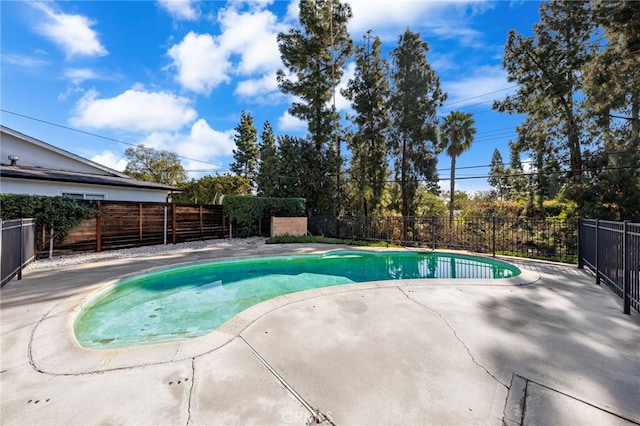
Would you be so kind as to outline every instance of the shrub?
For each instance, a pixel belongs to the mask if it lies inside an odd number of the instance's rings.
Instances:
[[[286,198],[264,197],[242,196],[226,196],[223,201],[223,205],[224,211],[231,223],[235,224],[238,236],[245,237],[259,234],[259,224],[260,220],[267,219],[273,216],[280,217],[298,217],[305,216],[306,200],[302,198]]]
[[[93,202],[78,201],[69,197],[57,196],[52,197],[36,195],[10,194],[0,194],[0,219],[5,220],[24,218],[34,218],[39,226],[45,226],[54,230],[56,241],[62,241],[69,231],[80,223],[82,219],[98,216],[100,213]]]

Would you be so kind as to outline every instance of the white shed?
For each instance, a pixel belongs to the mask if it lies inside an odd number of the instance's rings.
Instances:
[[[171,194],[182,190],[171,186],[139,180],[117,171],[6,127],[0,126],[1,133],[0,146],[0,193],[7,193],[52,196],[68,196],[79,199],[145,202],[169,202]]]

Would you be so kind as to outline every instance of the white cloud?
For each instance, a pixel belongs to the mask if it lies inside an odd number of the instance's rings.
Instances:
[[[2,54],[2,61],[8,64],[28,68],[37,68],[49,65],[49,62],[43,59],[17,54]]]
[[[178,155],[185,170],[209,170],[227,168],[220,163],[226,163],[235,146],[233,139],[235,133],[233,129],[223,131],[215,130],[203,119],[199,119],[192,126],[188,134],[173,132],[155,132],[147,136],[140,143],[151,148],[174,152]],[[197,178],[209,173],[188,172],[190,178]]]
[[[220,35],[188,33],[182,41],[169,49],[168,54],[173,60],[172,64],[177,70],[176,80],[185,88],[200,94],[210,95],[211,91],[221,84],[231,82],[231,75],[253,76],[260,75],[264,77],[251,79],[236,90],[239,95],[260,87],[268,91],[259,93],[264,95],[273,90],[266,82],[282,64],[277,43],[277,33],[287,30],[271,11],[260,9],[269,2],[249,2],[251,8],[247,11],[239,11],[240,3],[234,3],[219,12],[217,19],[221,29]],[[257,80],[261,80],[264,83],[256,85]]]
[[[266,94],[276,92],[278,91],[278,85],[275,71],[264,75],[260,78],[240,81],[236,87],[235,94],[239,95],[243,97],[252,98]]]
[[[78,85],[87,80],[92,80],[100,78],[99,74],[92,70],[87,68],[71,68],[65,70],[63,75],[74,84]]]
[[[241,55],[241,59],[237,67],[237,72],[244,75],[252,74],[258,72],[271,72],[282,66],[277,41],[278,32],[287,30],[282,24],[277,24],[277,17],[271,12],[267,10],[259,10],[241,13],[235,9],[231,8],[223,11],[220,15],[220,22],[223,32],[220,38],[220,44],[231,53]]]
[[[487,103],[496,99],[501,98],[514,91],[513,84],[508,82],[506,72],[499,66],[484,66],[475,69],[472,75],[457,81],[442,81],[442,90],[448,93],[448,99],[443,108],[445,111],[455,110],[462,107],[482,103]]]
[[[197,20],[200,16],[200,12],[197,6],[198,0],[158,0],[159,6],[166,11],[176,20],[191,21]]]
[[[49,5],[44,3],[35,2],[31,5],[45,13],[43,18],[36,26],[36,30],[53,41],[61,46],[66,53],[68,57],[79,56],[102,56],[108,53],[106,49],[99,40],[96,32],[91,27],[96,23],[85,16],[73,14],[67,14],[53,10]]]
[[[124,158],[119,157],[115,154],[109,151],[103,151],[103,152],[91,158],[91,161],[121,172],[125,170],[127,162]]]
[[[449,40],[450,39],[455,39],[459,40],[461,44],[471,46],[481,46],[482,33],[478,31],[465,26],[464,23],[457,21],[450,21],[442,19],[443,20],[435,20],[426,22],[424,27],[427,32],[436,36],[441,39]]]
[[[463,18],[467,8],[471,8],[473,14],[488,9],[480,5],[483,1],[478,2],[465,0],[447,1],[401,0],[390,1],[382,0],[354,0],[349,2],[352,9],[353,17],[349,23],[349,29],[352,35],[356,39],[370,29],[375,29],[378,36],[387,41],[397,40],[401,33],[397,33],[398,30],[402,32],[408,27],[424,36],[431,34],[443,39],[458,39],[465,44],[477,43],[477,39],[481,33],[468,27]]]
[[[401,28],[403,32],[406,28],[424,24],[427,20],[435,18],[434,12],[440,11],[450,4],[447,2],[440,2],[417,0],[397,0],[393,1],[379,0],[356,0],[349,2],[352,10],[353,16],[349,24],[349,29],[352,34],[362,34],[370,29]]]
[[[177,130],[196,119],[198,113],[191,107],[189,98],[177,96],[168,92],[149,92],[135,86],[134,88],[112,98],[98,99],[99,94],[93,90],[86,93],[77,103],[75,109],[75,116],[71,118],[72,125],[101,129],[119,129],[131,131],[149,132],[158,131],[172,131]]]
[[[173,60],[173,66],[177,67],[178,73],[176,79],[182,86],[197,93],[208,95],[217,85],[230,81],[229,73],[231,69],[231,65],[229,61],[229,52],[220,46],[219,41],[209,34],[196,34],[191,30],[179,44],[172,46],[167,53]]]
[[[304,121],[292,116],[287,110],[283,115],[278,118],[278,129],[281,131],[295,131],[293,132],[303,131],[307,129],[307,123]]]
[[[288,6],[287,7],[287,12],[285,16],[285,21],[289,24],[295,24],[297,25],[299,21],[299,0],[291,0]]]
[[[231,155],[235,145],[233,138],[235,130],[218,131],[210,127],[208,123],[203,119],[199,119],[193,125],[190,133],[188,137],[178,144],[178,152],[192,158],[205,159],[215,162],[216,157],[217,158]]]

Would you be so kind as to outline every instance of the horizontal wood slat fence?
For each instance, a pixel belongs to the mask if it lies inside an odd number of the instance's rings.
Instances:
[[[99,201],[96,208],[101,212],[100,216],[82,221],[76,228],[72,229],[62,242],[55,245],[56,254],[79,251],[98,251],[152,245],[225,238],[228,232],[222,205],[201,205],[145,202]],[[38,254],[48,253],[48,247],[40,246]],[[39,240],[48,242],[48,236]]]

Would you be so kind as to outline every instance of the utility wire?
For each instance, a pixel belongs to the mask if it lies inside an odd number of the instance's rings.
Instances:
[[[6,113],[42,123],[67,130],[102,139],[134,147],[139,146],[139,144],[130,143],[117,139],[89,132],[68,126],[63,125],[26,115],[0,108],[0,111]],[[225,167],[225,166],[201,160],[178,155],[178,158],[180,158],[191,161],[195,161],[201,163],[219,167]],[[148,147],[151,151],[158,151],[157,149]]]

